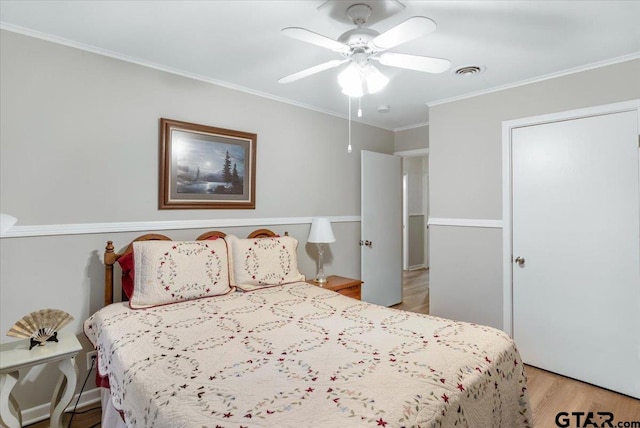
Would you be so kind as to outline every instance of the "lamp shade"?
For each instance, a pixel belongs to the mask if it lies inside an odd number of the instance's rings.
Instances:
[[[336,241],[335,237],[332,231],[331,224],[328,218],[313,218],[309,235],[308,242],[313,243],[331,243]]]
[[[347,68],[338,75],[338,81],[343,93],[351,97],[357,98],[364,95],[362,81],[362,77],[360,68],[357,64],[352,62]]]
[[[388,84],[389,80],[385,75],[381,73],[378,69],[371,65],[369,65],[365,70],[365,80],[367,87],[367,93],[371,94],[375,93],[381,90]]]
[[[351,97],[358,98],[366,94],[373,94],[383,89],[388,84],[389,79],[371,64],[362,65],[352,62],[349,66],[338,75],[338,81],[343,93]]]
[[[4,234],[5,233],[17,222],[17,218],[7,214],[0,214],[0,233]]]

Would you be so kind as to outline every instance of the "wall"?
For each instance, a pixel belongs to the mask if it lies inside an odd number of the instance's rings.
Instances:
[[[18,218],[17,226],[86,225],[106,222],[105,230],[75,235],[2,238],[0,242],[0,331],[7,331],[14,322],[29,312],[47,307],[63,309],[76,318],[66,329],[74,330],[88,350],[81,323],[103,304],[103,265],[101,260],[106,241],[112,239],[119,250],[144,231],[106,233],[110,226],[126,222],[201,220],[221,220],[233,225],[236,220],[278,218],[281,224],[271,228],[281,234],[287,231],[300,242],[298,251],[300,270],[307,276],[315,275],[315,255],[311,246],[305,245],[309,224],[286,224],[286,219],[328,215],[343,220],[333,224],[337,242],[330,245],[324,271],[359,278],[360,192],[360,149],[393,154],[393,132],[354,122],[352,138],[353,153],[347,154],[347,120],[245,93],[5,31],[0,32],[0,154],[0,210]],[[256,210],[158,210],[158,130],[161,117],[257,133]],[[23,409],[48,403],[56,378],[54,367],[32,372],[14,389]],[[161,231],[175,239],[193,239],[205,229]],[[223,231],[243,236],[256,227],[225,227]],[[84,357],[77,359],[84,379]],[[25,418],[36,417],[39,410],[27,414]]]
[[[408,175],[408,210],[409,214],[424,214],[424,202],[426,189],[423,188],[423,176],[425,172],[426,156],[413,156],[403,158],[403,173]]]
[[[425,253],[425,235],[426,203],[427,190],[424,184],[424,177],[427,172],[427,156],[413,156],[403,158],[403,171],[407,176],[407,194],[408,198],[407,202],[408,218],[408,269],[426,266]]]
[[[502,328],[502,231],[501,227],[502,205],[501,173],[502,169],[502,121],[640,98],[640,59],[620,63],[430,107],[430,182],[429,195],[430,217],[442,220],[460,220],[466,227],[431,224],[430,230],[430,311],[435,315],[484,324]],[[472,227],[483,221],[490,227]]]
[[[429,148],[429,126],[425,125],[416,127],[397,131],[396,130],[394,138],[394,151],[396,152],[419,149]]]

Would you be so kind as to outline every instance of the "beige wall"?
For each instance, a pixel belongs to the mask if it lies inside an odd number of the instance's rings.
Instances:
[[[407,236],[408,240],[407,244],[408,254],[407,266],[409,269],[426,265],[425,255],[426,233],[426,195],[425,176],[428,171],[428,156],[412,156],[403,158],[403,173],[407,175],[407,207],[408,213]]]
[[[395,132],[394,141],[394,151],[396,152],[419,149],[424,149],[429,147],[429,126],[425,125]]]
[[[426,174],[428,165],[426,156],[403,157],[403,173],[407,174],[408,182],[408,198],[407,205],[409,214],[425,214],[425,208],[424,199],[426,195],[425,190],[423,185],[424,181],[424,174]]]
[[[158,128],[162,117],[248,132],[257,133],[257,205],[255,210],[196,210],[188,212],[189,219],[357,214],[359,210],[359,149],[393,153],[393,132],[353,123],[353,153],[347,153],[348,127],[346,120],[257,96],[7,32],[2,32],[2,99],[2,189],[1,201],[3,208],[19,219],[21,225],[95,222],[100,221],[141,221],[183,219],[187,215],[183,210],[157,210]],[[36,200],[45,209],[32,209]],[[291,180],[292,175],[303,176],[298,180]]]
[[[430,214],[431,218],[498,220],[502,218],[502,156],[502,121],[640,98],[640,59],[621,63],[431,107],[429,132],[430,136]],[[434,315],[486,324],[502,328],[502,232],[501,228],[481,229],[469,227],[431,226],[431,240],[430,309]]]
[[[347,154],[347,120],[264,98],[4,31],[0,32],[0,211],[17,216],[19,226],[213,219],[281,218],[323,216],[360,216],[360,149],[393,154],[393,132],[365,125],[353,123],[353,153]],[[0,331],[6,331],[20,316],[45,307],[59,308],[72,314],[76,320],[67,328],[75,331],[86,345],[81,329],[82,322],[102,305],[103,285],[102,251],[109,238],[120,248],[144,231],[37,237],[7,238],[0,239]],[[257,199],[256,210],[158,210],[158,120],[162,117],[248,132],[257,133]],[[330,245],[326,273],[360,277],[359,221],[333,224],[337,242]],[[53,368],[31,374],[14,389],[24,409],[48,402],[55,381]],[[308,276],[315,275],[315,257],[306,244],[309,224],[294,224],[273,227],[278,233],[288,232],[300,241],[298,253],[301,271]],[[194,239],[202,230],[162,231],[175,239]],[[231,227],[223,230],[243,236],[253,228]],[[84,355],[78,359],[84,377]]]

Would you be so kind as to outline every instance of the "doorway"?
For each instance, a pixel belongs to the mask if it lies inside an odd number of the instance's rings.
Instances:
[[[429,269],[428,198],[428,148],[394,153],[402,157],[403,179],[403,227],[403,270]]]
[[[394,153],[402,157],[403,175],[403,302],[393,307],[400,309],[416,312],[429,313],[429,240],[428,217],[428,149],[418,149]]]

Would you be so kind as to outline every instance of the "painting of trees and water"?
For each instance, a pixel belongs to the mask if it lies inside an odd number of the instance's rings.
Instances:
[[[172,120],[162,118],[161,122],[160,169],[160,188],[159,209],[255,209],[256,134]]]
[[[177,153],[177,176],[176,187],[177,193],[214,194],[241,195],[244,191],[245,161],[245,148],[235,144],[214,143],[188,140],[174,143],[174,149]]]

